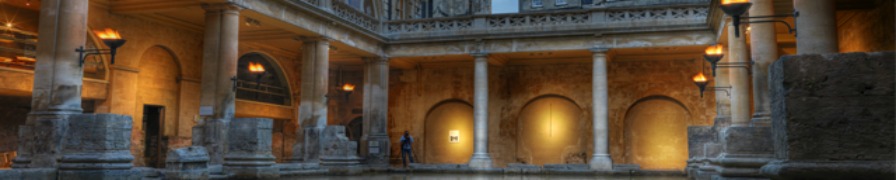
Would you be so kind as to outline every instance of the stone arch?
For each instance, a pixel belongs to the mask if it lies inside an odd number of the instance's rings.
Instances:
[[[179,80],[182,72],[180,66],[177,62],[177,57],[167,48],[163,46],[152,46],[144,51],[139,60],[137,66],[139,70],[137,81],[136,112],[134,115],[134,134],[132,138],[135,142],[133,144],[137,152],[135,153],[137,165],[153,165],[148,163],[159,163],[157,162],[148,162],[144,159],[145,141],[150,140],[159,141],[161,149],[156,153],[160,153],[159,158],[163,158],[166,146],[168,142],[164,140],[176,136],[179,114],[180,92],[181,88]],[[144,131],[143,110],[146,105],[153,106],[159,106],[163,107],[162,119],[159,123],[161,128],[160,137],[147,137]]]
[[[422,162],[431,163],[441,163],[462,164],[467,163],[472,155],[474,143],[473,140],[473,106],[468,102],[456,99],[450,99],[438,103],[428,110],[424,122],[424,135],[423,142],[424,144],[423,153],[417,153],[422,155]],[[457,131],[459,135],[457,142],[451,142],[449,138],[450,131]]]
[[[575,164],[587,163],[589,152],[590,139],[588,139],[591,130],[586,111],[573,100],[565,96],[549,94],[536,97],[525,104],[518,113],[517,128],[517,160],[523,163],[540,165],[547,164],[560,164],[564,163]]]
[[[244,54],[239,57],[237,67],[237,73],[238,85],[237,98],[254,101],[270,103],[281,105],[292,106],[291,87],[288,77],[279,62],[267,54],[262,52],[253,51]],[[265,72],[259,76],[249,72],[248,67],[250,62],[259,63],[264,66]],[[259,92],[263,90],[265,92]]]
[[[691,115],[689,111],[683,103],[671,97],[656,95],[642,98],[634,102],[627,110],[624,119],[624,148],[623,163],[634,164],[640,165],[642,169],[661,170],[683,170],[686,164],[687,156],[687,122]]]

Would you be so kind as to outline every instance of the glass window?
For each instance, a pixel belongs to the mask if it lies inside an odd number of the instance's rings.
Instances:
[[[532,0],[532,7],[542,7],[543,5],[543,1],[541,0]]]
[[[568,4],[566,0],[555,0],[555,5],[559,6],[566,5]]]

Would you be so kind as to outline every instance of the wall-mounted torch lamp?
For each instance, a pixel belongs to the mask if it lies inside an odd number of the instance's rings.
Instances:
[[[735,37],[739,37],[739,31],[741,20],[741,18],[767,18],[790,17],[797,18],[799,14],[796,10],[792,15],[780,15],[758,16],[750,16],[740,17],[747,12],[752,5],[748,0],[722,0],[720,8],[725,14],[732,17],[732,24],[735,29]],[[762,23],[777,22],[782,23],[787,26],[790,33],[792,33],[796,30],[790,24],[785,21],[781,20],[763,20],[761,21],[748,21],[745,23]]]
[[[711,65],[711,70],[714,77],[716,74],[715,69],[716,71],[717,64],[722,58],[724,56],[723,52],[723,48],[722,45],[714,45],[716,46],[711,46],[706,49],[705,52],[704,56],[705,60],[709,62]]]
[[[114,64],[115,60],[115,56],[118,48],[122,46],[126,41],[125,39],[122,39],[118,32],[114,30],[108,28],[102,31],[94,31],[98,37],[102,40],[105,45],[111,49],[86,49],[82,46],[74,51],[79,52],[79,66],[83,66],[86,56],[97,54],[110,54],[110,64]]]
[[[700,72],[692,78],[695,84],[699,89],[701,98],[703,97],[703,93],[708,83],[708,81],[707,79],[702,72]]]
[[[260,89],[260,81],[262,77],[265,73],[266,72],[264,66],[260,63],[252,62],[250,61],[248,66],[250,74],[255,74],[256,76],[256,89]]]

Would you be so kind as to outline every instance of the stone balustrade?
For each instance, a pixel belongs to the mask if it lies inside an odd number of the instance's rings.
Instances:
[[[694,0],[678,0],[690,2],[683,5],[669,6],[660,6],[653,4],[634,5],[621,7],[615,6],[600,6],[582,9],[506,14],[494,14],[451,17],[384,21],[356,9],[340,1],[330,0],[293,0],[293,4],[308,8],[320,9],[321,16],[330,16],[378,36],[397,41],[454,38],[460,38],[472,36],[509,35],[520,35],[524,36],[556,34],[560,32],[564,34],[575,33],[586,33],[593,34],[621,32],[644,32],[678,30],[709,29],[708,20],[711,9],[708,1]]]

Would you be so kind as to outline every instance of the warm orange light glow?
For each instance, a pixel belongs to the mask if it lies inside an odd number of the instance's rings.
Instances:
[[[732,4],[743,3],[747,3],[750,1],[748,0],[722,0],[722,4],[725,5]]]
[[[703,73],[701,73],[703,72],[699,73],[695,76],[693,78],[694,82],[702,83],[707,82],[707,79]]]
[[[716,46],[711,46],[706,49],[706,55],[720,55],[724,52],[722,52],[723,49],[722,45],[714,45]]]
[[[8,28],[14,27],[12,26],[14,25],[10,22],[8,22],[4,25]]]
[[[106,40],[109,39],[122,39],[118,32],[109,28],[104,29],[106,30],[100,31],[94,31],[100,39]]]
[[[342,87],[342,90],[348,92],[350,92],[354,90],[355,89],[355,85],[349,83],[345,83]]]
[[[261,63],[249,62],[249,67],[248,67],[250,72],[253,73],[260,73],[265,72],[264,66]]]

